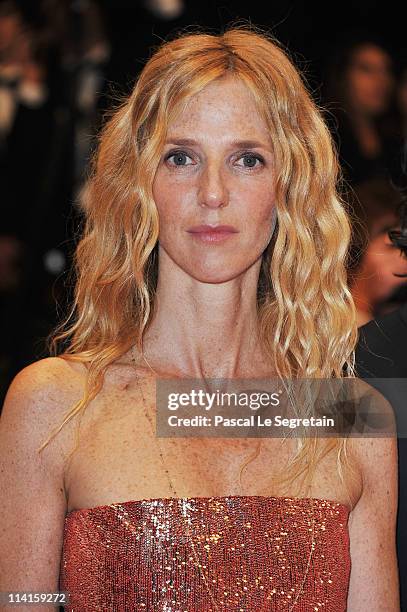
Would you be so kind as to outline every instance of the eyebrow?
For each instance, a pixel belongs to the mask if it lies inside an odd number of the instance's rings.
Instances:
[[[241,148],[268,148],[265,144],[259,141],[253,140],[235,140],[230,142],[230,146]],[[180,146],[193,146],[199,144],[198,142],[193,139],[187,138],[171,138],[166,140],[165,144],[174,144]]]

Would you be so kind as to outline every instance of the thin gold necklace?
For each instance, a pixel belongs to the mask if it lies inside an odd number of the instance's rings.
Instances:
[[[136,381],[142,397],[143,408],[145,416],[150,425],[152,436],[156,441],[157,448],[159,452],[162,464],[168,480],[170,488],[173,494],[175,499],[188,499],[186,498],[180,498],[174,486],[168,470],[165,463],[162,450],[161,445],[154,429],[152,421],[148,413],[144,395],[138,374],[136,374]],[[209,586],[207,578],[204,573],[203,569],[198,557],[190,530],[188,521],[185,518],[184,513],[182,513],[186,530],[187,537],[190,542],[194,557],[215,610],[219,610]],[[312,543],[306,569],[301,586],[288,612],[292,611],[297,601],[299,596],[302,592],[309,569],[313,552],[315,547],[315,520],[313,502],[311,497],[310,502],[312,510]],[[157,378],[159,378],[158,374],[149,363],[143,353],[142,355],[143,359]],[[137,369],[135,356],[131,348],[131,359],[135,369]]]
[[[138,375],[137,378],[137,383],[142,397],[143,403],[144,413],[150,425],[153,438],[156,440],[156,444],[160,455],[162,464],[168,479],[169,485],[171,490],[174,495],[175,499],[180,499],[180,498],[174,486],[168,470],[165,463],[160,442],[154,430],[153,424],[146,407],[146,403]],[[185,524],[187,537],[190,543],[196,563],[198,567],[215,610],[219,610],[209,586],[207,579],[203,571],[202,565],[199,560],[195,547],[192,536],[189,529],[189,524],[183,512],[181,512]],[[151,367],[143,355],[144,359],[156,376],[159,376]],[[132,354],[131,358],[135,365],[135,360]]]

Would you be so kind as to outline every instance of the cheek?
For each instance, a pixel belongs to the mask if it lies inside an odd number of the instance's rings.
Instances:
[[[269,198],[262,201],[259,200],[246,207],[240,216],[240,225],[242,229],[242,247],[253,253],[259,253],[263,251],[269,243],[276,225],[277,221],[275,210],[275,205],[274,194],[270,192]]]
[[[231,202],[235,201],[252,217],[258,218],[263,220],[269,217],[274,207],[275,201],[275,188],[274,183],[270,180],[260,180],[257,182],[253,180],[248,184],[241,184],[235,189],[231,195]]]
[[[249,227],[253,227],[257,232],[262,230],[265,224],[264,230],[266,231],[268,227],[267,223],[271,222],[274,208],[275,208],[275,190],[269,186],[264,187],[260,186],[256,189],[251,189],[246,198],[243,198],[243,206],[245,206],[246,213],[249,223]]]
[[[369,76],[365,75],[361,75],[358,79],[357,86],[357,90],[360,95],[368,95],[374,85],[374,82]]]
[[[165,228],[176,225],[182,215],[182,211],[186,199],[187,193],[184,186],[178,182],[168,177],[158,175],[153,184],[153,196],[157,209],[161,227]]]
[[[358,77],[354,72],[350,72],[348,76],[347,85],[348,92],[352,97],[356,93],[358,89],[359,81]]]
[[[399,284],[400,279],[393,274],[405,272],[402,268],[398,252],[394,250],[388,250],[385,244],[381,246],[371,250],[367,257],[367,268],[374,278],[372,278],[372,284],[376,283],[376,288],[377,292],[381,293],[381,289]],[[379,277],[380,281],[376,282]]]
[[[349,90],[351,95],[358,99],[363,99],[369,92],[371,88],[371,79],[365,74],[361,72],[357,72],[350,76],[349,83]]]

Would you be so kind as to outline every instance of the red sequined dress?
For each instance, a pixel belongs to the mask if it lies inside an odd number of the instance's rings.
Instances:
[[[350,559],[348,522],[349,508],[343,504],[325,499],[234,495],[225,497],[165,498],[130,501],[72,511],[66,515],[59,590],[69,593],[70,603],[64,609],[70,612],[132,612],[139,611],[162,612],[275,612],[279,611],[310,612],[344,612],[346,608],[351,563]]]

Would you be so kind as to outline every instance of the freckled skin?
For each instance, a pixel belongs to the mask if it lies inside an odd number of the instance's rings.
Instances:
[[[252,266],[260,266],[262,254],[270,239],[274,194],[273,160],[270,134],[256,107],[255,102],[245,85],[234,79],[223,79],[208,86],[188,103],[187,107],[168,128],[167,140],[153,184],[153,192],[160,219],[160,263],[165,266],[177,266],[190,276],[202,282],[219,283],[235,278]],[[191,237],[186,229],[199,224],[226,224],[234,226],[239,232],[223,243],[207,245]],[[233,140],[255,140],[261,143],[261,147],[246,149],[231,144]],[[196,145],[184,146],[171,144],[175,138],[193,138]],[[171,151],[182,152],[182,158],[164,159]],[[263,161],[253,159],[259,154]]]

